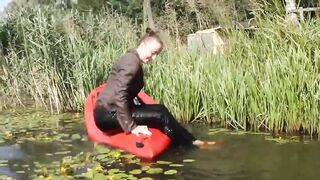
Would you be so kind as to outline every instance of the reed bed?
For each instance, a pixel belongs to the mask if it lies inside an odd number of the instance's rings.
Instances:
[[[116,14],[106,12],[99,16],[91,14],[81,15],[76,11],[66,12],[41,6],[37,8],[24,8],[9,15],[8,21],[5,28],[7,37],[10,42],[5,60],[2,64],[7,73],[6,75],[5,86],[7,93],[17,97],[23,96],[25,94],[31,95],[37,103],[53,111],[70,110],[82,110],[84,99],[88,92],[99,84],[100,84],[106,73],[119,54],[122,53],[136,41],[135,28],[131,25],[127,19]]]
[[[297,132],[315,134],[320,130],[319,101],[320,93],[319,88],[320,30],[319,22],[308,21],[299,28],[290,27],[286,21],[280,17],[269,17],[258,21],[259,30],[255,31],[253,37],[242,31],[231,30],[228,34],[229,51],[222,55],[214,55],[209,53],[191,52],[185,46],[180,44],[170,43],[158,59],[146,66],[146,91],[160,103],[165,104],[181,122],[187,122],[213,123],[226,127],[243,130],[282,132],[293,133]],[[6,25],[1,27],[9,41],[8,52],[1,64],[2,68],[1,92],[18,99],[25,95],[31,96],[36,103],[52,111],[82,111],[85,96],[95,87],[104,81],[114,61],[129,48],[134,46],[138,38],[139,28],[124,17],[110,11],[106,11],[97,15],[90,14],[84,15],[80,14],[76,11],[64,12],[47,7],[20,9],[9,15]]]

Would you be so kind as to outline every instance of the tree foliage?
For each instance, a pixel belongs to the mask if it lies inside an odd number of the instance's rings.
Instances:
[[[221,25],[225,27],[232,27],[236,24],[251,26],[248,22],[255,18],[257,14],[265,13],[270,14],[270,12],[282,16],[284,15],[285,0],[275,0],[271,1],[263,0],[150,0],[156,25],[161,29],[166,29],[175,37],[181,37],[201,29],[211,28],[217,25]],[[81,11],[86,12],[86,11],[97,12],[105,8],[108,8],[128,17],[130,20],[138,25],[142,25],[144,20],[143,13],[143,0],[77,0],[76,4],[74,0],[57,0],[53,1],[45,0],[15,0],[18,1],[24,1],[41,3],[42,4],[55,3],[56,5],[60,3],[64,9],[69,9],[76,8]],[[319,0],[296,0],[299,7],[319,6]]]

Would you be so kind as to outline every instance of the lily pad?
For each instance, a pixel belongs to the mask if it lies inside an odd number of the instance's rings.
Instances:
[[[128,159],[132,159],[136,157],[135,155],[131,154],[126,154],[122,155],[122,157]]]
[[[116,174],[108,175],[109,179],[113,179],[118,180],[126,179],[128,176],[127,174],[123,173],[120,173]]]
[[[138,180],[138,178],[130,175],[127,177],[127,180]]]
[[[139,180],[154,180],[150,177],[142,177],[144,178],[140,178]]]
[[[55,152],[56,155],[65,155],[71,153],[71,151],[65,151],[61,152]]]
[[[63,133],[59,135],[63,138],[69,138],[70,135],[65,133]]]
[[[60,140],[60,142],[67,143],[71,143],[73,141],[68,139],[67,139],[65,140]]]
[[[105,153],[109,153],[111,150],[104,145],[103,144],[99,144],[95,147],[98,153],[100,153],[104,154]]]
[[[121,152],[116,150],[112,150],[114,151],[110,151],[108,154],[108,156],[114,159],[119,159],[121,155]]]
[[[73,134],[71,137],[72,140],[77,140],[81,139],[81,136],[78,134]]]
[[[94,157],[96,158],[96,159],[100,161],[106,160],[110,160],[109,159],[107,154],[100,154]]]
[[[159,164],[166,165],[172,164],[172,162],[166,161],[158,161],[155,163]]]
[[[25,129],[20,129],[19,131],[20,133],[24,133],[28,131]]]
[[[0,175],[0,179],[7,180],[11,180],[14,179],[10,177],[5,175]]]
[[[161,168],[151,168],[145,172],[148,174],[159,174],[163,173],[163,169]]]
[[[177,174],[177,170],[168,170],[163,173],[166,175],[172,175]]]
[[[152,167],[148,166],[142,166],[141,169],[142,171],[146,171],[150,169]]]
[[[104,180],[108,179],[108,176],[105,175],[101,173],[98,173],[94,175],[93,179],[96,180]]]
[[[130,174],[137,175],[142,173],[142,170],[138,169],[134,169],[134,170],[129,171]]]
[[[88,137],[85,135],[84,134],[81,140],[82,141],[88,141]]]
[[[93,179],[94,175],[93,177],[93,172],[90,168],[89,171],[88,171],[85,173],[84,174],[85,178],[89,179]]]
[[[171,164],[168,166],[173,167],[183,167],[185,165],[181,164]]]
[[[140,162],[140,159],[136,158],[138,159],[129,159],[126,161],[130,164],[136,164]]]
[[[71,175],[74,171],[74,169],[68,164],[62,164],[60,168],[60,174],[63,175]]]
[[[75,113],[74,116],[76,118],[82,117],[82,114],[80,113]]]
[[[70,119],[66,120],[65,120],[62,122],[68,123],[72,123],[74,121]]]
[[[186,159],[182,161],[185,163],[190,163],[196,161],[192,159]]]
[[[120,170],[118,169],[110,169],[106,172],[108,172],[108,174],[115,174],[120,172]]]

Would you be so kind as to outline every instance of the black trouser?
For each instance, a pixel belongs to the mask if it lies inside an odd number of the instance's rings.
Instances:
[[[175,146],[184,145],[192,145],[192,141],[197,139],[183,127],[179,124],[173,116],[164,105],[158,104],[149,104],[147,105],[136,105],[132,110],[132,116],[135,121],[137,125],[146,125],[149,127],[157,128],[170,137],[171,141],[171,145]],[[103,131],[105,130],[116,129],[120,128],[120,125],[117,120],[115,113],[107,111],[104,107],[99,107],[94,110],[94,116],[96,124],[99,129]]]

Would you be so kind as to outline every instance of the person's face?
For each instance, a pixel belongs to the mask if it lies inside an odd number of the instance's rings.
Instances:
[[[160,43],[156,40],[154,39],[150,39],[146,41],[141,43],[139,47],[140,49],[140,56],[141,60],[145,63],[147,63],[152,60],[154,60],[159,53],[160,53],[161,49],[162,48]]]

